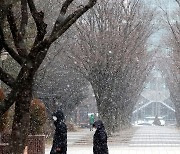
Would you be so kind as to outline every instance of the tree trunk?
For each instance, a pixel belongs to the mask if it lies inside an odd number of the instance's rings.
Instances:
[[[113,130],[113,116],[112,111],[113,113],[112,98],[112,92],[113,82],[108,81],[104,79],[103,81],[103,79],[100,81],[91,81],[92,88],[93,88],[97,104],[97,107],[99,115],[99,120],[100,118],[103,122],[108,135],[109,137],[112,134]]]
[[[32,85],[33,79],[31,79],[24,84],[24,86],[22,86],[16,101],[15,106],[15,112],[12,129],[10,147],[10,152],[13,154],[23,154],[24,148],[25,150],[27,135],[28,137],[29,125],[29,113],[30,105],[32,98]]]
[[[113,120],[112,115],[110,109],[108,109],[105,111],[100,110],[100,113],[99,111],[100,118],[103,122],[108,135],[108,136],[112,136],[111,135],[113,131],[112,127],[113,129]]]
[[[112,103],[110,102],[106,99],[99,99],[95,101],[97,101],[97,105],[99,116],[99,120],[100,118],[103,122],[108,135],[109,136],[111,135],[113,131],[112,132],[113,124],[113,120],[112,109],[110,105]]]
[[[114,133],[119,131],[119,124],[118,120],[119,122],[118,117],[118,111],[116,110],[113,115],[113,120],[114,122],[112,130],[113,132]]]
[[[122,129],[121,128],[122,123],[121,122],[120,110],[117,106],[115,113],[114,111],[114,118],[115,116],[114,121],[114,128],[113,132],[118,132]]]
[[[176,106],[175,107],[175,114],[177,125],[177,127],[180,127],[180,108]]]
[[[176,119],[177,125],[177,127],[180,127],[180,112],[178,113],[179,112],[175,112]]]

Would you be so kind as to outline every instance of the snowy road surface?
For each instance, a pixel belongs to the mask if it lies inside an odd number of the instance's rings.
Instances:
[[[109,153],[112,154],[180,154],[180,131],[174,128],[150,126],[147,126],[143,127],[139,127],[135,133],[133,130],[126,131],[120,134],[121,135],[116,134],[116,135],[109,139],[108,143],[109,147]],[[80,132],[69,133],[68,138],[68,150],[67,154],[93,154],[92,149],[92,137],[94,133],[87,130],[82,130],[84,131]],[[46,146],[46,154],[49,154],[50,150],[50,146]]]
[[[149,127],[151,126],[147,127],[142,127],[136,131],[136,132],[131,140],[129,144],[129,146],[138,147],[173,147],[180,147],[180,130],[178,130],[173,127],[171,128],[172,127],[156,126]],[[179,153],[180,154],[180,150]]]

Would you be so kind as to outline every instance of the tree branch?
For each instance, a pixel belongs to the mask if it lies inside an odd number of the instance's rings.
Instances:
[[[59,15],[54,25],[51,35],[52,35],[58,31],[59,28],[60,30],[60,26],[61,28],[66,18],[65,19],[65,15],[69,6],[74,0],[66,0],[62,5],[62,7],[60,11]]]
[[[50,36],[49,41],[52,42],[53,42],[63,34],[72,24],[76,22],[76,20],[88,10],[94,6],[96,4],[97,0],[89,0],[88,4],[82,7],[81,7],[75,11],[75,12],[71,14],[63,21],[59,21],[59,20],[58,18],[55,24],[54,28]],[[57,25],[58,24],[60,25]]]
[[[180,8],[180,0],[175,0],[179,6]]]
[[[0,35],[0,54],[2,52],[3,46],[3,40],[1,34]],[[0,25],[0,27],[1,27],[1,26]]]
[[[61,9],[60,14],[65,15],[69,6],[74,0],[66,0],[63,4]]]
[[[44,23],[44,14],[41,10],[41,12],[38,12],[36,8],[33,0],[27,0],[30,10],[31,13],[34,20],[36,24],[37,30],[37,35],[35,39],[34,45],[32,46],[36,46],[39,42],[43,40],[46,33],[47,33],[46,31],[47,25],[48,24]]]
[[[6,97],[4,101],[0,103],[0,117],[13,105],[15,101],[14,101],[17,94],[15,89],[13,90],[12,90],[10,94],[9,94],[7,98]]]
[[[28,54],[27,50],[26,49],[25,45],[23,41],[22,35],[19,33],[15,20],[12,10],[12,6],[11,5],[8,9],[7,14],[8,24],[9,22],[11,32],[13,37],[14,43],[18,53],[21,57],[26,58]]]
[[[88,10],[95,5],[97,0],[89,0],[89,3],[85,6],[84,7],[79,9],[67,17],[65,21],[63,23],[63,27],[59,29],[58,30],[57,32],[50,35],[50,37],[45,39],[36,46],[33,47],[30,52],[29,57],[33,62],[34,67],[37,68],[38,68],[44,58],[45,57],[48,50],[48,49],[53,42],[57,39],[71,26],[75,23],[77,19],[81,16]],[[27,0],[30,1],[32,0]],[[40,51],[42,52],[39,52]]]
[[[0,77],[1,81],[2,81],[10,87],[12,88],[15,82],[15,80],[11,75],[7,73],[0,67]]]
[[[7,98],[6,98],[4,102],[0,103],[0,116],[4,114],[15,102],[22,93],[23,89],[25,89],[26,88],[28,83],[26,83],[33,80],[33,77],[35,72],[31,69],[29,69],[28,63],[27,61],[26,65],[23,66],[20,71],[13,85],[12,89]]]
[[[6,51],[10,54],[10,56],[22,66],[24,62],[24,59],[22,58],[11,48],[9,46],[6,42],[4,36],[3,31],[0,25],[0,38],[1,46],[3,46]]]
[[[28,21],[28,17],[27,4],[27,0],[21,0],[21,17],[22,15],[21,20],[20,30],[19,31],[22,36],[23,38],[25,34],[25,29],[27,25]]]
[[[5,15],[6,17],[7,9],[8,9],[10,5],[17,3],[17,2],[21,0],[0,0],[0,23],[1,25],[4,21]]]

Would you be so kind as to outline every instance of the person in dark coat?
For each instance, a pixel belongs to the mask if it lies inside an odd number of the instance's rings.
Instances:
[[[156,114],[155,120],[154,118],[153,124],[156,126],[161,126],[161,122],[157,115]]]
[[[67,150],[67,127],[65,123],[64,122],[64,115],[62,111],[60,110],[56,110],[58,111],[53,114],[53,116],[54,124],[56,128],[55,129],[55,133],[54,135],[52,148],[50,154],[66,154]]]
[[[105,128],[102,121],[100,120],[98,120],[94,122],[93,126],[96,130],[96,131],[93,138],[93,154],[108,154],[107,138],[107,134],[105,130]]]

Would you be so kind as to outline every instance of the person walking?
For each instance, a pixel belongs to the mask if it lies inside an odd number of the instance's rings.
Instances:
[[[96,130],[94,135],[93,138],[93,154],[108,154],[109,152],[108,153],[107,138],[107,134],[105,130],[105,128],[102,121],[100,120],[98,120],[94,122],[93,126]]]
[[[55,128],[55,133],[53,139],[53,143],[52,148],[50,154],[66,154],[67,152],[67,127],[64,121],[64,115],[62,111],[61,110],[57,110],[53,115],[53,117]]]
[[[157,115],[156,115],[154,120],[153,123],[155,126],[161,126],[161,122]]]
[[[93,131],[94,118],[94,115],[92,113],[89,119],[90,129],[90,131]]]

